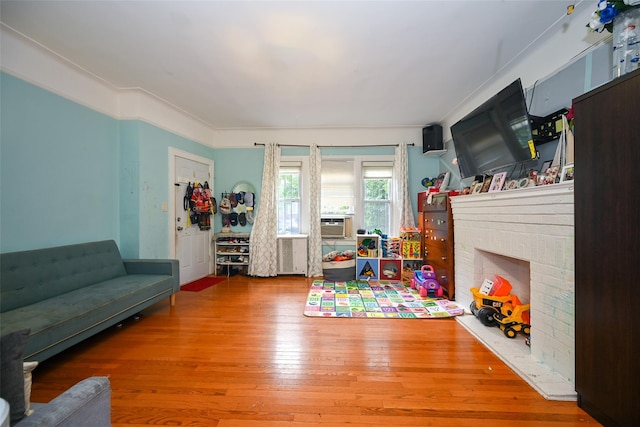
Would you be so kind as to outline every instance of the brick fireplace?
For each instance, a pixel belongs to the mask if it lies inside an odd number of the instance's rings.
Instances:
[[[526,346],[522,336],[509,340],[499,329],[484,326],[471,314],[459,317],[458,321],[547,399],[558,400],[575,400],[574,303],[574,219],[573,182],[535,187],[492,193],[452,197],[451,201],[454,221],[456,302],[468,308],[473,299],[469,287],[480,287],[483,279],[501,275],[511,282],[514,293],[525,303],[531,303],[531,347]]]

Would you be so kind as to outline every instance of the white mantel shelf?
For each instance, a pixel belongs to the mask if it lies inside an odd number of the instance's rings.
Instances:
[[[472,315],[459,316],[456,320],[541,394],[549,400],[576,400],[575,383],[575,285],[573,181],[551,185],[531,187],[492,193],[485,193],[452,197],[451,202],[454,220],[456,302],[468,308],[473,299],[470,288],[479,287],[483,279],[501,274],[513,283],[515,294],[529,299],[522,302],[531,304],[531,348],[527,347],[521,338],[511,339],[505,337],[499,328],[486,327]]]
[[[497,200],[506,200],[527,198],[528,199],[540,197],[548,198],[560,195],[573,194],[574,185],[573,181],[568,181],[551,185],[539,186],[533,186],[529,187],[490,193],[484,193],[456,196],[451,199],[457,204],[480,203],[484,201]]]

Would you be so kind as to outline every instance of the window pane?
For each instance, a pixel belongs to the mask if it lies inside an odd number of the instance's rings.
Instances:
[[[299,172],[289,172],[283,173],[281,172],[279,176],[278,195],[278,199],[299,199],[299,184],[300,176]]]
[[[364,200],[389,200],[389,191],[391,180],[389,179],[364,179]]]
[[[300,201],[284,201],[282,200],[278,202],[278,234],[300,234],[300,219],[301,215],[300,210]]]
[[[300,167],[281,167],[280,170],[278,184],[278,234],[299,234],[301,229],[301,204],[300,181]]]
[[[385,234],[394,235],[390,229],[391,223],[391,190],[393,171],[393,162],[364,162],[362,167],[363,185],[363,212],[365,228],[369,231],[379,229]]]
[[[365,229],[369,231],[377,229],[381,230],[384,234],[394,234],[390,232],[390,202],[382,202],[364,201],[364,217]]]

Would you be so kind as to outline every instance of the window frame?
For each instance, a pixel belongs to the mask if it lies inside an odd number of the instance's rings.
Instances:
[[[300,185],[299,189],[300,211],[300,234],[307,234],[309,230],[310,208],[309,203],[304,202],[309,198],[309,161],[308,156],[288,156],[281,158],[279,168],[296,167],[300,167]],[[280,200],[278,192],[278,197],[276,201],[276,206],[279,206]]]
[[[389,235],[393,235],[392,230],[394,222],[394,203],[397,203],[398,198],[396,197],[394,189],[395,189],[394,180],[395,176],[394,161],[361,161],[362,196],[360,200],[362,204],[362,224],[365,224],[365,206],[368,204],[376,204],[385,205],[388,210],[388,222],[385,227],[383,227],[382,232]],[[372,180],[379,179],[388,179],[389,181],[387,199],[366,199],[366,193],[365,184],[368,179]],[[369,178],[365,177],[366,173],[366,168],[381,167],[388,169],[391,174],[389,177]]]
[[[362,228],[364,221],[364,191],[363,164],[370,162],[390,162],[392,170],[391,187],[389,190],[390,194],[390,228],[394,227],[394,219],[396,215],[398,199],[396,194],[395,175],[395,155],[323,155],[321,161],[330,160],[346,160],[353,161],[354,180],[359,183],[354,187],[354,196],[355,202],[354,211],[352,216],[351,227],[351,236],[355,236],[357,228]],[[394,235],[393,229],[387,233]]]

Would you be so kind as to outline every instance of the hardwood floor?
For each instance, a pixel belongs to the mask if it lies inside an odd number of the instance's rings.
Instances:
[[[81,379],[94,375],[109,375],[112,387],[112,422],[115,427],[159,425],[228,427],[323,426],[495,426],[499,425],[550,426],[600,425],[572,402],[547,401],[452,319],[424,320],[348,319],[306,318],[302,313],[311,278],[291,277],[264,279],[235,276],[201,292],[179,292],[175,308],[171,308],[167,299],[142,312],[139,320],[130,319],[119,328],[114,327],[41,364],[34,373],[32,401],[48,401]]]

